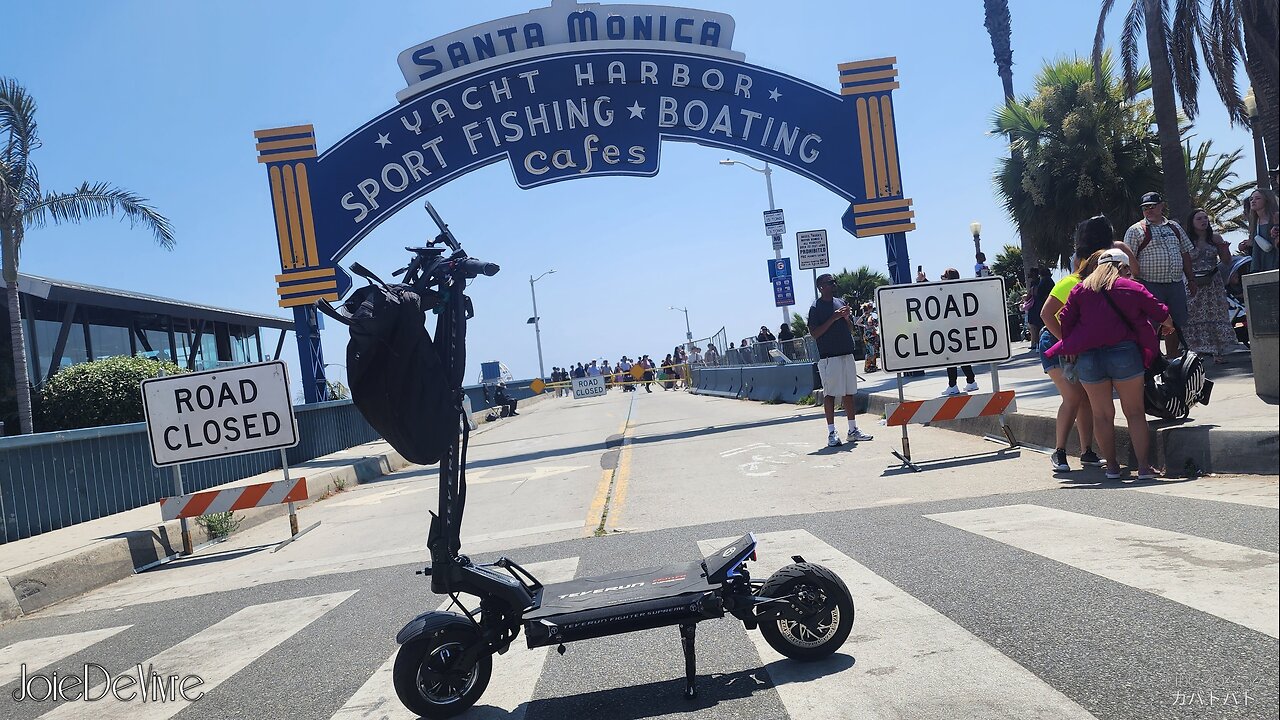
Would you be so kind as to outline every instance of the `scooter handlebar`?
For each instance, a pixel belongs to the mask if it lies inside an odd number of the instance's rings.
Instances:
[[[496,275],[500,269],[499,265],[472,258],[465,258],[457,262],[457,268],[465,278],[474,278],[479,275],[492,276]]]

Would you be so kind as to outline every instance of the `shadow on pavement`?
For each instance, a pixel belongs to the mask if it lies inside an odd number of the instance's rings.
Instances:
[[[684,677],[636,686],[615,688],[535,701],[523,706],[527,720],[562,720],[566,718],[584,718],[607,717],[611,720],[641,720],[654,717],[685,716],[691,712],[711,708],[725,701],[750,698],[759,692],[766,692],[781,684],[774,681],[768,671],[768,667],[721,674],[699,674],[697,681],[698,696],[690,700],[684,697]],[[838,653],[822,661],[801,664],[791,660],[778,661],[778,665],[785,663],[791,682],[801,683],[846,670],[857,662],[853,657]],[[467,715],[487,720],[520,717],[520,709],[510,714],[492,707],[474,707]]]
[[[922,472],[998,461],[1008,458],[1021,457],[1021,449],[1001,448],[991,452],[952,457],[938,460],[921,460],[913,457],[912,461]],[[881,473],[881,477],[915,473],[909,467],[900,466],[890,467]],[[891,462],[899,462],[895,459]]]

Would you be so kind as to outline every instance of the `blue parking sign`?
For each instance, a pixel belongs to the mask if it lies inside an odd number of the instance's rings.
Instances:
[[[791,270],[790,258],[783,258],[777,259],[768,259],[769,276],[771,281],[780,277],[789,277],[792,275]]]

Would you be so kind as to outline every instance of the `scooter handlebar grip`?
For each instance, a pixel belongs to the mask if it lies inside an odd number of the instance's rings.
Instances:
[[[492,276],[497,274],[500,269],[499,265],[472,258],[466,258],[459,262],[459,268],[466,277],[473,278],[479,275]]]

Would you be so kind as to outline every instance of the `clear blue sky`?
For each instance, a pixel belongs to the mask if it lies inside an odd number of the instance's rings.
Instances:
[[[175,223],[178,245],[172,253],[160,250],[146,233],[109,220],[30,231],[23,248],[22,271],[288,317],[274,302],[279,264],[266,176],[253,148],[254,129],[313,123],[321,151],[396,103],[394,93],[405,86],[395,60],[400,50],[457,29],[551,4],[537,0],[334,3],[330,1],[86,3],[52,0],[6,4],[0,74],[18,78],[36,98],[43,146],[35,156],[45,189],[69,189],[83,180],[108,180],[146,196]],[[472,285],[477,314],[471,329],[467,382],[475,381],[482,360],[502,360],[519,379],[538,374],[528,278],[554,268],[537,286],[546,369],[592,358],[665,354],[685,337],[684,316],[667,306],[687,306],[695,338],[726,328],[731,341],[780,323],[765,268],[773,252],[760,224],[767,203],[762,175],[719,163],[725,152],[684,143],[666,143],[657,178],[594,178],[520,191],[505,162],[472,172],[429,197],[473,254],[502,264],[501,275]],[[670,3],[727,12],[737,20],[734,48],[752,62],[837,91],[839,63],[896,55],[900,73],[895,105],[905,194],[913,199],[918,229],[907,236],[912,260],[936,279],[945,266],[972,267],[970,220],[983,222],[983,246],[990,256],[1015,236],[992,191],[990,178],[1003,144],[985,134],[1002,92],[978,0],[893,4],[848,1],[794,2],[701,0]],[[1012,0],[1016,92],[1027,93],[1044,59],[1090,52],[1098,3]],[[834,270],[866,264],[884,271],[885,255],[881,238],[855,239],[839,227],[847,203],[808,180],[780,169],[773,175],[776,203],[785,210],[789,235],[784,255],[794,255],[794,230],[828,228]],[[373,231],[346,259],[386,273],[404,263],[403,246],[422,242],[430,225],[416,203]],[[1196,134],[1222,149],[1244,148],[1238,172],[1252,176],[1252,146],[1246,130],[1230,127],[1206,77]],[[331,324],[323,336],[327,362],[345,363],[346,331]],[[811,297],[801,282],[796,309],[804,312]],[[1118,40],[1121,12],[1115,13],[1108,40]],[[297,358],[291,338],[286,359]]]

